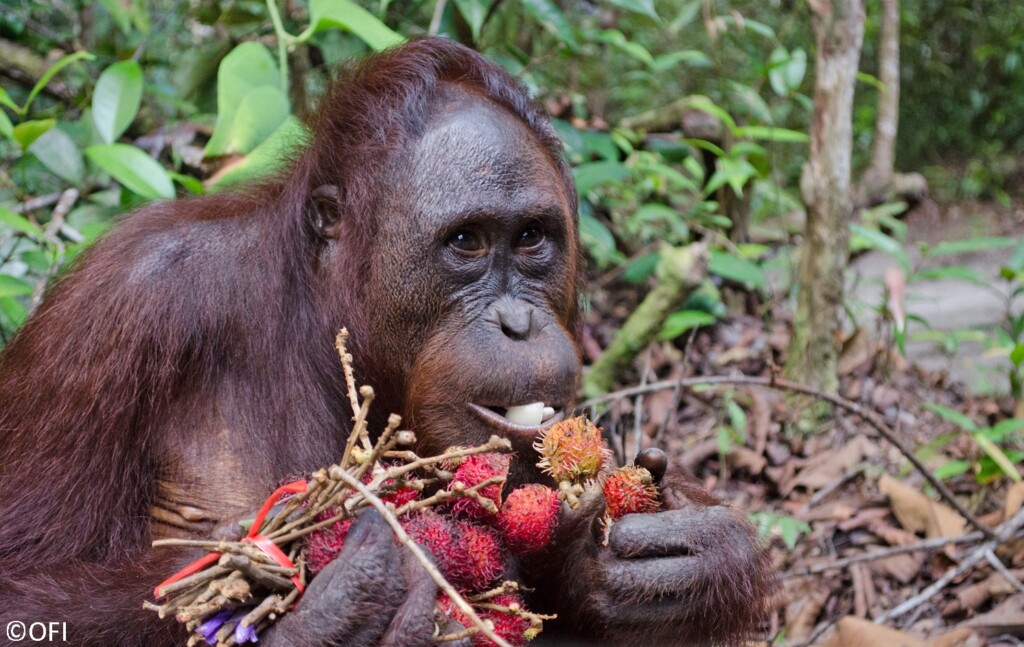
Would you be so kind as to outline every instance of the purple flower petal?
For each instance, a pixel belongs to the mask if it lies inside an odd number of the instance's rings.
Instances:
[[[236,643],[241,644],[253,642],[258,642],[258,637],[255,627],[251,625],[245,626],[240,622],[235,628],[234,637]]]
[[[215,635],[231,615],[231,611],[226,610],[218,613],[208,618],[200,625],[196,628],[195,632],[201,635],[207,643],[213,644]]]

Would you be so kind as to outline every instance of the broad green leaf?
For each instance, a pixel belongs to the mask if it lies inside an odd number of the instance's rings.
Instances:
[[[173,183],[164,168],[155,160],[139,148],[130,145],[114,143],[91,146],[84,151],[87,157],[121,184],[138,195],[148,199],[173,198],[175,194]]]
[[[1017,244],[1018,239],[1010,237],[976,237],[960,240],[941,242],[928,250],[926,255],[933,256],[984,251],[1008,247]]]
[[[612,29],[608,29],[601,32],[597,35],[596,40],[613,46],[648,66],[653,66],[655,61],[653,57],[647,49],[642,45],[636,42],[628,40],[624,34],[620,31]]]
[[[272,55],[263,44],[249,41],[241,44],[235,48],[222,60],[218,69],[217,90],[218,117],[214,132],[204,150],[204,155],[208,157],[223,155],[227,150],[227,143],[231,136],[231,130],[235,115],[246,96],[254,89],[264,86],[271,86],[281,91],[281,81],[278,69]]]
[[[151,28],[146,0],[99,0],[100,4],[108,10],[123,33],[129,35],[133,24],[142,34],[147,34]]]
[[[168,171],[168,175],[171,179],[179,184],[188,191],[191,195],[202,195],[205,191],[201,180],[191,176],[176,172]]]
[[[456,6],[471,29],[473,40],[475,43],[479,38],[480,32],[490,8],[490,0],[455,0]]]
[[[711,325],[716,322],[716,317],[710,313],[698,310],[683,310],[669,315],[657,337],[662,340],[670,340],[678,337],[685,332],[698,327]]]
[[[1020,483],[1023,479],[1011,460],[1000,448],[982,433],[973,433],[972,437],[978,445],[992,460],[1000,469],[1004,474],[1016,483]]]
[[[372,14],[351,0],[311,0],[309,5],[310,19],[309,27],[296,38],[303,43],[315,33],[329,29],[336,28],[350,32],[377,52],[401,43],[406,39],[392,30]]]
[[[599,265],[604,265],[611,261],[616,260],[619,256],[614,237],[608,228],[601,222],[592,216],[582,213],[579,217],[579,231],[581,243]]]
[[[1012,271],[1018,273],[1024,272],[1024,239],[1021,239],[1019,243],[1012,253],[1010,259],[1006,262],[1006,267]]]
[[[810,139],[806,133],[789,129],[770,126],[755,126],[743,126],[735,128],[735,135],[738,137],[746,137],[760,141],[770,141],[782,143],[808,143]]]
[[[694,67],[707,67],[711,65],[711,60],[705,53],[698,50],[683,50],[662,55],[656,57],[654,62],[653,69],[658,72],[664,72],[668,71],[681,63]]]
[[[709,272],[720,277],[740,283],[752,288],[765,289],[765,278],[763,269],[756,264],[748,260],[729,253],[717,250],[710,250]]]
[[[880,91],[885,91],[885,84],[881,82],[881,80],[870,74],[858,71],[856,74],[856,80],[867,85],[871,86]]]
[[[20,279],[4,274],[0,274],[0,298],[32,295],[34,289],[32,285]]]
[[[56,119],[42,119],[25,121],[15,126],[12,131],[12,137],[20,146],[22,151],[26,151],[36,139],[56,125]]]
[[[6,113],[2,110],[0,110],[0,135],[13,139],[13,125]]]
[[[909,267],[909,259],[901,243],[897,240],[880,231],[866,227],[857,223],[850,223],[851,234],[850,247],[851,251],[858,251],[866,249],[875,249],[892,255],[905,270]]]
[[[135,60],[127,60],[115,63],[106,68],[97,81],[93,95],[92,107],[93,111],[93,118],[97,131],[106,143],[112,143],[120,137],[135,118],[141,102],[143,87],[143,77],[141,68]]]
[[[0,223],[8,226],[20,232],[34,237],[40,240],[44,238],[44,232],[38,226],[19,214],[4,208],[0,206]]]
[[[928,402],[923,404],[923,407],[937,414],[941,417],[965,430],[973,432],[978,430],[976,423],[968,417],[960,412],[938,404]]]
[[[21,114],[27,114],[32,103],[37,95],[41,92],[57,73],[69,65],[81,60],[91,60],[95,58],[91,53],[83,51],[78,51],[64,56],[57,60],[43,75],[35,85],[29,94],[24,105],[20,110]]]
[[[0,310],[15,327],[20,326],[27,318],[27,309],[19,300],[12,297],[0,298]]]
[[[734,119],[728,112],[717,105],[708,97],[700,95],[694,95],[687,98],[686,103],[688,107],[708,114],[719,119],[730,131],[734,131],[737,127]]]
[[[51,172],[73,185],[78,185],[82,183],[84,176],[84,163],[81,152],[68,135],[59,128],[52,128],[40,136],[27,149]]]
[[[988,430],[983,430],[986,436],[994,442],[1000,442],[1010,435],[1024,430],[1024,418],[1011,418],[1003,420],[996,424]]]
[[[654,8],[654,0],[608,0],[609,3],[632,12],[648,16],[655,20],[659,20],[659,17]]]
[[[773,90],[780,96],[787,96],[801,85],[807,69],[807,56],[805,51],[799,47],[791,52],[782,47],[778,47],[770,54],[768,77]]]
[[[574,176],[578,192],[582,195],[604,183],[614,181],[620,181],[629,176],[629,169],[622,163],[618,161],[607,160],[584,163],[573,169]]]
[[[558,39],[572,50],[577,50],[577,44],[572,26],[557,5],[551,0],[521,0],[524,11],[528,16],[542,25],[546,30],[555,35]]]
[[[1015,345],[1011,351],[1009,356],[1010,360],[1014,366],[1017,366],[1024,362],[1024,343]]]
[[[935,470],[934,474],[937,479],[944,480],[963,474],[970,470],[971,466],[967,461],[959,460],[949,460]]]
[[[626,282],[637,284],[644,282],[654,273],[660,259],[660,254],[657,252],[651,252],[632,259],[623,272],[622,277]]]
[[[20,107],[16,105],[4,88],[0,88],[0,106],[5,106],[7,107],[16,113],[21,113]]]
[[[289,114],[288,98],[278,88],[270,86],[261,86],[248,93],[237,110],[220,154],[247,154],[274,133]]]
[[[289,115],[275,132],[239,162],[233,165],[230,169],[216,177],[216,181],[212,183],[215,190],[246,180],[267,175],[279,169],[289,152],[306,141],[308,133],[302,123],[293,116]]]

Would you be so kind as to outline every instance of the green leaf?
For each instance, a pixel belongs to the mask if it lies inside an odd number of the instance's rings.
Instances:
[[[587,214],[581,213],[579,217],[579,233],[581,243],[599,265],[603,265],[617,258],[619,254],[614,237],[610,231],[602,222]]]
[[[243,159],[226,172],[218,176],[212,187],[219,189],[239,182],[266,175],[279,169],[289,152],[306,141],[308,133],[304,126],[296,117],[289,115],[272,135],[267,138]]]
[[[938,404],[928,402],[923,404],[923,407],[937,414],[941,417],[965,430],[973,432],[978,430],[976,423],[968,417],[960,412]]]
[[[546,30],[555,35],[558,39],[572,50],[576,50],[578,46],[574,35],[573,28],[557,5],[551,0],[521,0],[526,15],[541,24]]]
[[[224,139],[224,145],[219,154],[247,154],[274,133],[289,115],[290,110],[287,97],[278,88],[270,86],[261,86],[248,93],[235,113],[233,121]]]
[[[756,264],[746,259],[718,250],[710,250],[709,272],[726,279],[735,281],[748,287],[763,290],[765,286],[765,277],[763,269]]]
[[[639,43],[628,40],[624,34],[620,31],[611,29],[601,31],[595,38],[596,41],[611,45],[624,52],[630,56],[649,66],[653,66],[655,61],[653,57],[647,49]]]
[[[7,107],[16,113],[21,114],[21,110],[19,106],[12,100],[7,92],[2,88],[0,88],[0,105]]]
[[[12,131],[12,137],[20,146],[23,151],[27,150],[30,145],[40,136],[55,126],[57,122],[55,119],[42,119],[25,121],[15,126]]]
[[[735,128],[735,135],[738,137],[745,137],[760,141],[769,141],[783,143],[808,143],[810,139],[807,134],[799,131],[789,129],[770,126],[743,126]]]
[[[473,41],[475,42],[479,40],[480,31],[489,12],[490,4],[490,0],[455,0],[456,6],[471,29]]]
[[[1023,479],[1013,463],[1003,451],[982,433],[973,433],[972,437],[981,449],[988,455],[1004,474],[1016,483],[1020,483]]]
[[[934,471],[935,477],[941,480],[946,480],[965,473],[970,470],[971,466],[967,461],[959,460],[949,460]]]
[[[1024,343],[1015,345],[1013,349],[1010,353],[1009,357],[1014,366],[1019,366],[1024,360]]]
[[[91,146],[84,153],[94,163],[131,191],[147,199],[173,198],[175,194],[173,183],[164,168],[155,160],[139,148],[130,145],[114,143]]]
[[[909,267],[909,259],[901,243],[897,240],[880,231],[866,227],[858,223],[850,223],[851,236],[850,247],[851,251],[857,251],[865,249],[875,249],[892,255],[905,270]]]
[[[659,340],[670,340],[678,337],[685,332],[697,327],[713,325],[716,321],[715,315],[699,310],[684,310],[670,314],[658,335]]]
[[[575,167],[573,171],[578,193],[583,195],[600,185],[604,183],[623,180],[629,176],[629,170],[622,162],[611,160],[584,163]]]
[[[719,119],[731,131],[735,131],[737,126],[732,116],[725,110],[716,105],[710,98],[700,95],[694,95],[687,98],[686,104],[690,108],[704,112]]]
[[[0,135],[13,139],[13,125],[6,113],[2,110],[0,110]]]
[[[404,42],[404,38],[389,28],[372,14],[351,0],[311,0],[309,5],[310,17],[310,26],[296,38],[300,42],[304,42],[315,33],[334,28],[342,29],[353,34],[374,50],[379,51]]]
[[[4,274],[0,274],[0,298],[32,295],[34,289],[32,285],[20,279]]]
[[[949,279],[960,280],[979,285],[987,285],[991,280],[973,268],[958,265],[953,266],[930,268],[921,270],[913,274],[911,281]]]
[[[20,111],[21,114],[27,114],[32,103],[36,97],[46,86],[56,74],[69,65],[81,60],[91,60],[95,58],[92,54],[84,51],[79,51],[62,57],[55,62],[42,76],[32,89]]]
[[[80,185],[84,177],[84,163],[81,152],[69,136],[59,128],[52,128],[40,136],[27,149],[51,172],[73,185]]]
[[[205,193],[205,190],[201,181],[195,177],[172,171],[168,171],[168,176],[188,191],[191,195],[201,195]]]
[[[1000,442],[1010,435],[1024,430],[1024,418],[1010,418],[1001,421],[987,430],[982,430],[985,435],[994,442]]]
[[[41,240],[44,238],[44,232],[38,226],[19,214],[4,208],[0,206],[0,223],[4,224],[20,232]]]
[[[885,84],[881,82],[881,80],[870,74],[858,71],[856,74],[856,81],[863,83],[883,92],[885,91]]]
[[[140,65],[133,59],[115,63],[106,68],[97,81],[92,100],[93,119],[98,133],[106,143],[112,143],[120,137],[135,118],[141,103],[143,88],[143,75]]]
[[[0,298],[0,310],[8,319],[13,326],[18,327],[27,319],[27,310],[23,304],[18,300],[12,297]]]
[[[611,4],[632,12],[645,15],[657,21],[660,19],[655,9],[653,0],[607,0]]]
[[[791,52],[782,47],[778,47],[770,54],[768,76],[773,90],[780,96],[787,96],[800,87],[807,69],[807,53],[799,47]]]
[[[642,255],[630,261],[628,265],[623,272],[622,277],[626,282],[637,284],[644,282],[654,273],[660,259],[660,254],[657,252],[652,252]]]
[[[1019,241],[1011,237],[975,237],[959,240],[942,242],[927,250],[927,256],[933,256],[964,253],[968,253],[998,249],[1014,245]]]
[[[270,86],[281,91],[281,80],[274,58],[264,45],[254,42],[245,42],[236,47],[223,58],[218,69],[217,90],[218,117],[214,132],[204,150],[204,155],[208,157],[223,155],[226,151],[236,113],[247,95],[256,88]]]
[[[693,67],[707,67],[711,65],[711,60],[705,53],[698,50],[683,50],[679,51],[657,56],[654,62],[653,69],[658,72],[667,72],[679,64],[684,63]]]

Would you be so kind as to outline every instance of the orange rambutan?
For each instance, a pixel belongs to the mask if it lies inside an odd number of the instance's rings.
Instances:
[[[642,467],[626,466],[620,468],[609,474],[603,479],[602,488],[606,504],[608,516],[612,519],[617,519],[627,514],[653,512],[660,507],[658,491],[648,470]]]
[[[546,547],[551,541],[557,522],[559,503],[557,492],[541,484],[528,484],[510,492],[500,509],[496,522],[496,526],[509,550],[517,554],[527,554],[536,552]]]
[[[585,417],[581,416],[560,421],[551,426],[533,446],[542,455],[538,466],[551,475],[555,481],[579,482],[592,477],[598,473],[610,452],[604,447],[600,429]]]

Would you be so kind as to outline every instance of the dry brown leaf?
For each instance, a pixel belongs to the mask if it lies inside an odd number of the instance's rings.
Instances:
[[[874,455],[878,452],[877,446],[864,435],[858,435],[839,450],[830,452],[825,452],[810,460],[802,471],[791,481],[781,487],[784,496],[797,487],[805,487],[812,491],[823,487],[844,474],[866,457]]]
[[[1024,503],[1024,482],[1018,482],[1010,486],[1007,492],[1003,513],[1003,519],[1009,519],[1019,511]]]
[[[887,475],[883,475],[879,481],[879,490],[889,497],[894,514],[905,529],[912,532],[924,532],[927,538],[951,537],[962,535],[967,523],[961,516],[946,505],[932,501],[927,496]]]
[[[765,395],[761,391],[751,391],[751,405],[748,417],[752,432],[753,446],[755,453],[763,455],[767,447],[771,418],[771,408]]]
[[[927,556],[923,553],[904,553],[872,561],[869,566],[872,571],[880,576],[893,578],[902,584],[908,584],[918,576]]]
[[[989,612],[975,617],[968,621],[963,625],[974,629],[985,635],[992,635],[1009,634],[1019,637],[1024,636],[1024,594],[1018,594],[1009,598]]]
[[[994,596],[1012,593],[1017,589],[998,573],[992,573],[983,581],[962,588],[956,592],[956,599],[943,608],[942,615],[949,616],[963,611],[977,609]],[[1019,579],[1024,576],[1024,569],[1015,569],[1010,572]]]
[[[939,636],[930,639],[927,643],[927,647],[959,647],[968,643],[972,637],[977,638],[973,629],[968,627],[960,627]],[[979,640],[978,644],[982,644]]]
[[[867,362],[872,360],[876,355],[869,335],[858,327],[843,343],[837,369],[840,376],[848,375]]]
[[[925,641],[912,635],[887,626],[877,624],[871,621],[851,616],[847,616],[838,621],[835,632],[823,643],[823,647],[926,647]]]
[[[756,475],[760,474],[765,467],[767,462],[764,456],[744,446],[733,446],[727,454],[727,458],[730,465],[737,469],[742,468],[746,468],[751,474]]]
[[[829,597],[831,591],[827,586],[819,584],[815,589],[806,592],[799,596],[791,596],[786,612],[787,622],[787,635],[790,641],[797,642],[803,641],[811,635],[817,618]]]

